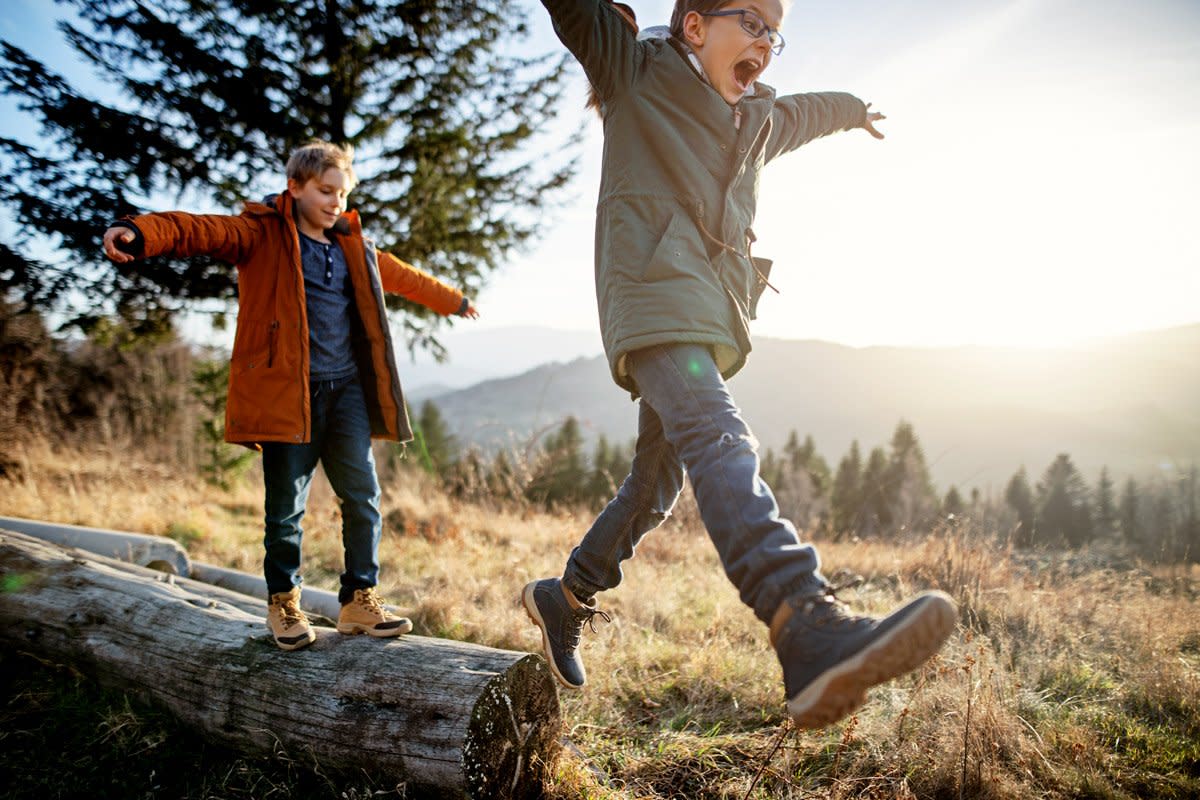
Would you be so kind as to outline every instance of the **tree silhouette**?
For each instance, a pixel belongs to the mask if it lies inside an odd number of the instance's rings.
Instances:
[[[1140,503],[1139,488],[1135,479],[1131,477],[1126,481],[1118,507],[1118,516],[1121,535],[1129,544],[1137,543],[1141,539],[1140,516]]]
[[[859,517],[858,532],[868,535],[877,535],[891,531],[893,520],[892,488],[889,484],[891,473],[889,459],[882,447],[876,447],[871,452],[862,473],[861,484],[862,500]]]
[[[1086,484],[1068,455],[1064,453],[1058,455],[1047,469],[1037,487],[1037,537],[1041,543],[1055,545],[1066,544],[1072,547],[1078,547],[1091,540],[1094,534],[1094,529]]]
[[[1117,525],[1117,513],[1115,504],[1114,485],[1109,473],[1107,466],[1101,469],[1095,493],[1095,512],[1096,534],[1102,537],[1108,537],[1115,533]]]
[[[897,426],[892,436],[890,458],[882,484],[883,498],[887,506],[888,524],[910,529],[921,523],[931,519],[937,508],[937,499],[921,445],[912,425],[903,419]]]
[[[414,430],[415,446],[418,450],[422,465],[429,473],[447,477],[458,459],[458,443],[456,438],[450,431],[438,407],[430,400],[426,400],[422,405]]]
[[[1025,468],[1022,466],[1009,481],[1005,493],[1005,501],[1016,513],[1018,522],[1014,537],[1014,544],[1019,547],[1030,547],[1034,542],[1036,522],[1036,509],[1033,491],[1029,483]]]
[[[350,198],[379,244],[475,295],[495,266],[539,231],[541,213],[575,169],[572,162],[531,146],[531,138],[553,117],[558,105],[566,56],[512,56],[527,33],[524,11],[500,0],[464,3],[441,0],[266,0],[63,0],[77,15],[59,26],[67,42],[112,94],[92,97],[9,41],[0,41],[0,87],[42,130],[37,144],[0,137],[0,203],[13,213],[19,234],[13,247],[0,247],[0,287],[43,309],[72,289],[85,300],[73,320],[84,327],[96,321],[100,300],[146,328],[161,327],[184,304],[213,299],[227,305],[235,297],[233,269],[207,259],[157,259],[116,267],[101,257],[97,239],[109,221],[144,209],[155,194],[198,196],[221,210],[235,211],[241,201],[283,190],[282,167],[288,151],[314,136],[357,147],[360,185]],[[402,307],[410,345],[442,352],[434,336],[439,319],[417,304],[391,297],[393,307]],[[70,254],[64,266],[39,261],[31,255],[42,240]]]
[[[854,440],[847,455],[840,461],[833,483],[831,492],[832,510],[832,522],[835,534],[851,533],[857,530],[863,497],[862,480],[862,461],[858,441]]]

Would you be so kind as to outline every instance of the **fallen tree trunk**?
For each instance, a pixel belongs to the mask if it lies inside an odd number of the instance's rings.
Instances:
[[[560,723],[556,687],[541,657],[446,640],[409,636],[388,640],[342,636],[333,630],[317,628],[318,640],[306,649],[289,653],[274,647],[260,614],[249,614],[212,587],[200,588],[146,569],[50,544],[21,534],[0,530],[0,638],[28,651],[77,665],[106,685],[128,690],[162,706],[215,740],[251,752],[311,752],[322,765],[363,770],[438,791],[439,795],[481,798],[536,797],[545,771],[557,750]]]
[[[28,535],[66,547],[72,547],[183,577],[222,587],[260,600],[253,613],[265,613],[268,592],[263,576],[192,561],[181,546],[169,538],[123,531],[92,528],[0,516],[0,529]],[[336,620],[340,610],[337,593],[306,586],[302,596],[302,608],[306,613],[330,620]],[[403,609],[388,605],[388,609],[403,616]]]
[[[129,532],[102,529],[0,516],[0,529],[32,536],[67,547],[73,547],[165,572],[187,577],[191,574],[193,567],[185,549],[170,538]]]

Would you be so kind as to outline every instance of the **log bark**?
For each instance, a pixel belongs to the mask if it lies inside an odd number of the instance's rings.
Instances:
[[[411,635],[389,640],[342,636],[333,630],[317,628],[317,640],[306,649],[289,653],[274,647],[260,612],[246,611],[233,593],[0,529],[0,638],[22,649],[76,665],[104,684],[129,691],[160,705],[216,741],[250,752],[309,752],[324,766],[361,769],[451,796],[478,798],[535,798],[558,748],[560,718],[555,683],[540,656]]]

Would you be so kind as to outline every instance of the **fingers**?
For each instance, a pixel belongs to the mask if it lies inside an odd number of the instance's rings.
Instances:
[[[133,256],[117,248],[117,241],[128,243],[135,239],[134,233],[130,229],[123,227],[115,227],[107,230],[104,235],[102,248],[106,257],[117,263],[126,263],[133,260]]]
[[[872,103],[866,103],[867,112],[866,117],[863,127],[866,130],[875,138],[881,140],[885,138],[884,134],[879,131],[875,128],[874,123],[888,118],[881,112],[870,110]]]

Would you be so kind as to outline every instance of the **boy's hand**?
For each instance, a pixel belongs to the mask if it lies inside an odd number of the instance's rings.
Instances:
[[[472,319],[479,319],[479,314],[473,304],[469,304],[467,308],[461,316]]]
[[[106,257],[117,263],[125,263],[135,260],[133,256],[117,248],[117,242],[131,243],[136,239],[133,231],[127,227],[121,226],[113,226],[106,230],[103,239],[103,250]]]
[[[875,138],[881,140],[885,138],[884,134],[877,130],[874,126],[875,122],[886,119],[885,115],[879,112],[874,112],[870,110],[872,104],[868,102],[866,120],[862,127]]]

